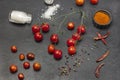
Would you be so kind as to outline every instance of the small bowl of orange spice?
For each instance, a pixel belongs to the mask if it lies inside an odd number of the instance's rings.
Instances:
[[[96,26],[98,26],[100,28],[107,28],[105,26],[111,25],[110,24],[112,21],[111,13],[109,11],[105,10],[99,10],[97,11],[96,11],[94,15],[93,20]]]

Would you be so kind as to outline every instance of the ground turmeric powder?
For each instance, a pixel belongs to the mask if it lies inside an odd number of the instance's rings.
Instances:
[[[109,14],[107,12],[103,11],[99,11],[95,13],[94,17],[94,21],[98,24],[102,25],[106,25],[110,23],[111,19]]]

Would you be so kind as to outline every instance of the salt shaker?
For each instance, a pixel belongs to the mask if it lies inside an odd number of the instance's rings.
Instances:
[[[23,24],[27,23],[31,23],[32,19],[32,15],[25,12],[16,10],[12,10],[9,14],[9,21],[15,23]]]
[[[49,5],[53,4],[54,0],[44,0],[44,2],[48,5]]]

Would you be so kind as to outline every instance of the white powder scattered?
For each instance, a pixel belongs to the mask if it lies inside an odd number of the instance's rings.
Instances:
[[[55,4],[57,5],[49,6],[48,8],[42,15],[41,17],[45,19],[49,19],[50,20],[52,16],[56,14],[58,9],[60,8],[60,5],[59,4]]]

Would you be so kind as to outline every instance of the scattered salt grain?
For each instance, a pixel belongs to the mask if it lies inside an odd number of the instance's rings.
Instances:
[[[49,8],[42,14],[41,18],[48,19],[50,20],[52,16],[56,14],[58,9],[60,8],[60,5],[58,4],[55,5],[47,7]]]

